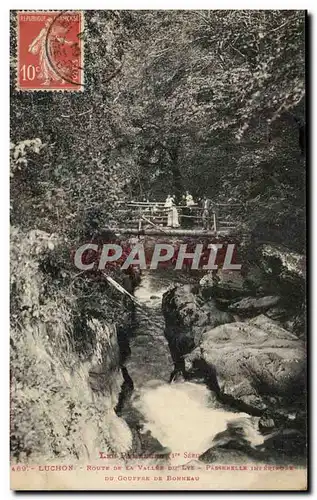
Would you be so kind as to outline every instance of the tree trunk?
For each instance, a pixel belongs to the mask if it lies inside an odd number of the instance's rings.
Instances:
[[[173,180],[174,192],[172,193],[175,197],[176,205],[180,204],[182,197],[183,193],[183,189],[182,180],[181,174],[178,161],[179,153],[180,140],[179,138],[174,141],[174,144],[168,147],[168,151],[171,161],[171,169]]]

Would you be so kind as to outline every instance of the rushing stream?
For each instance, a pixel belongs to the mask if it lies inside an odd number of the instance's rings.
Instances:
[[[140,286],[135,290],[135,297],[143,307],[138,307],[137,318],[137,325],[130,343],[131,355],[126,365],[134,384],[134,391],[131,401],[126,405],[124,413],[126,418],[128,413],[136,411],[138,415],[142,415],[142,425],[141,434],[149,431],[162,445],[172,452],[173,462],[183,463],[198,456],[209,448],[215,435],[225,430],[228,422],[238,419],[250,420],[250,416],[244,413],[238,413],[221,405],[216,399],[215,395],[203,384],[191,382],[184,382],[168,383],[173,366],[167,342],[164,336],[164,320],[161,310],[161,302],[163,294],[171,283],[171,273],[167,275],[153,273],[143,276]],[[263,442],[262,436],[255,430],[255,426],[251,425],[248,437],[251,445],[257,445]],[[176,274],[177,281],[189,282],[189,277],[182,277]]]

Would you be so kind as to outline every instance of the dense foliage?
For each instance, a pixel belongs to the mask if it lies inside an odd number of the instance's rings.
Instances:
[[[206,193],[218,200],[239,200],[244,207],[236,215],[249,229],[282,234],[287,242],[296,241],[297,248],[303,246],[304,156],[303,148],[304,106],[304,12],[296,11],[86,11],[85,16],[85,87],[84,92],[73,93],[15,92],[14,87],[15,55],[14,18],[12,24],[12,165],[12,222],[22,227],[79,234],[89,211],[97,209],[105,225],[115,218],[114,202],[120,198],[146,197],[163,199],[169,191],[179,197],[187,188],[197,197]]]

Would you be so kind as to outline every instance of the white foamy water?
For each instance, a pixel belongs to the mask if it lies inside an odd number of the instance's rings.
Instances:
[[[163,446],[169,448],[171,452],[172,462],[176,465],[187,462],[201,454],[212,446],[214,437],[227,429],[227,424],[234,421],[240,420],[245,432],[245,436],[252,445],[262,444],[263,439],[248,415],[244,413],[236,413],[223,408],[206,386],[192,382],[180,382],[169,384],[165,381],[154,378],[168,375],[172,369],[171,360],[163,356],[161,350],[169,348],[159,342],[155,343],[153,339],[157,335],[162,335],[161,329],[163,325],[153,329],[153,325],[144,322],[141,327],[144,336],[144,327],[151,330],[151,344],[143,355],[137,349],[137,337],[133,340],[132,351],[132,357],[129,367],[133,378],[139,382],[131,404],[143,415],[143,432],[149,431]],[[160,307],[163,295],[171,283],[171,279],[150,276],[149,274],[144,274],[141,283],[135,291],[135,296],[139,303],[152,308],[155,315]],[[147,353],[151,352],[151,362],[144,363]],[[144,372],[141,377],[137,377],[141,367]],[[157,369],[153,369],[153,363],[158,365]],[[193,455],[187,457],[186,453]],[[180,454],[178,458],[174,454]]]
[[[213,408],[209,390],[203,385],[187,382],[168,384],[158,381],[152,381],[140,390],[140,397],[134,401],[134,405],[143,415],[146,421],[144,425],[144,431],[148,431],[173,453],[181,453],[180,462],[184,461],[184,453],[200,454],[207,450],[212,444],[213,438],[220,432],[224,431],[227,427],[227,423],[239,419],[247,420],[251,417],[244,413],[236,413],[217,408]],[[248,439],[254,445],[264,442],[262,436],[250,426]]]
[[[151,307],[157,307],[161,305],[162,301],[162,297],[169,286],[165,284],[155,283],[157,285],[154,289],[153,285],[153,281],[151,280],[149,275],[145,275],[142,279],[141,283],[135,290],[134,295],[136,299],[137,299],[139,303],[144,304]]]

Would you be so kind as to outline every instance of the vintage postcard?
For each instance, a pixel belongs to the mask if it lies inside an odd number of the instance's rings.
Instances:
[[[10,30],[11,112],[10,153],[11,278],[10,397],[11,489],[22,490],[303,491],[307,490],[306,233],[305,45],[306,11],[295,10],[86,10],[11,10]]]

